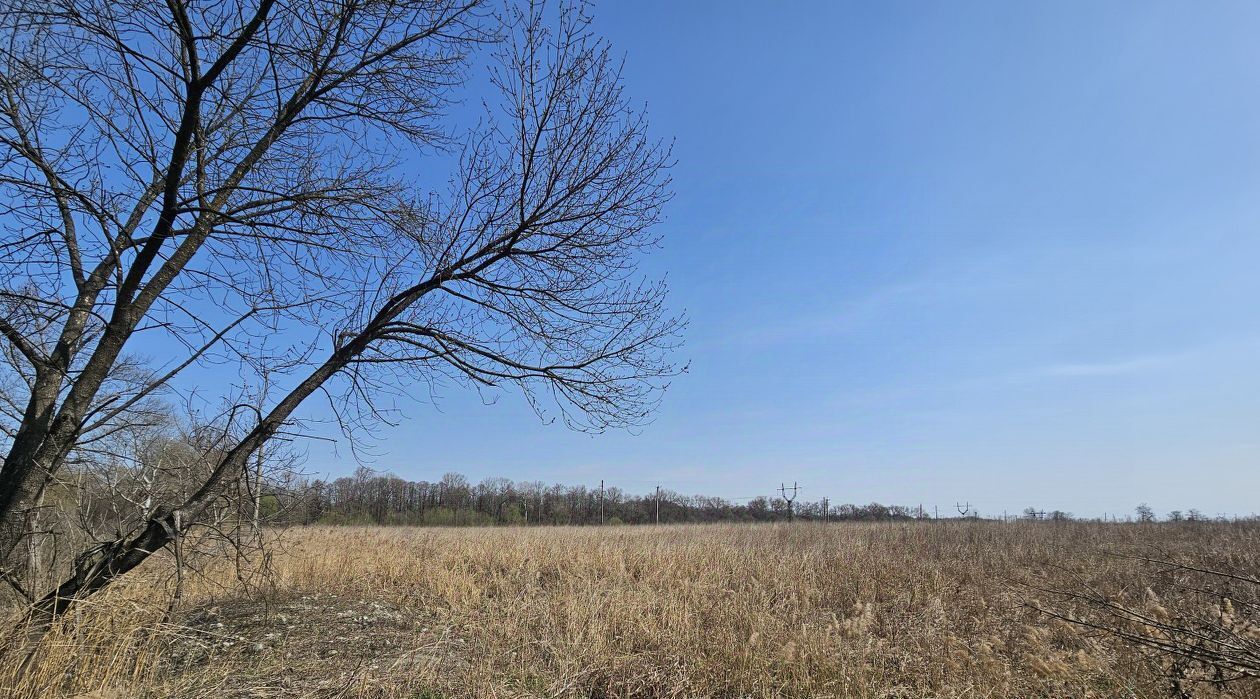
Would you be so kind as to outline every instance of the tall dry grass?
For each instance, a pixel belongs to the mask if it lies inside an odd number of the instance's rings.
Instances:
[[[275,589],[264,602],[236,595],[227,568],[187,582],[181,615],[163,623],[164,599],[135,579],[93,602],[44,642],[24,675],[0,670],[0,682],[16,696],[259,696],[496,697],[1168,697],[1160,661],[1068,624],[1050,621],[1026,605],[1035,594],[1024,582],[1052,588],[1086,583],[1123,594],[1155,585],[1132,560],[1106,555],[1111,552],[1160,550],[1169,554],[1215,552],[1236,567],[1257,564],[1255,525],[1138,525],[949,523],[748,525],[594,528],[463,529],[314,528],[290,531],[275,561]],[[181,664],[170,659],[191,636],[202,640],[195,662]],[[1252,696],[1255,685],[1219,690],[1204,684],[1195,696]],[[1170,605],[1177,590],[1152,590]]]

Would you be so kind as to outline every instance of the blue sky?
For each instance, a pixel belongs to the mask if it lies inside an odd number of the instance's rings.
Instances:
[[[1207,513],[1251,513],[1260,487],[1260,196],[1260,4],[1245,2],[821,2],[765,3],[637,0],[597,4],[596,27],[626,58],[626,90],[646,103],[657,133],[676,139],[676,195],[662,228],[666,248],[644,261],[647,272],[670,276],[673,306],[691,317],[684,357],[692,371],[676,380],[654,424],[630,434],[583,435],[542,423],[511,393],[491,405],[451,387],[436,403],[404,404],[404,424],[380,434],[370,465],[413,479],[434,479],[453,469],[469,476],[611,484],[642,492],[654,486],[738,498],[771,493],[782,480],[801,482],[807,499],[949,506],[966,499],[988,514],[1034,505],[1090,515],[1128,513],[1142,500],[1162,511],[1197,507]],[[348,452],[311,447],[309,469],[338,476],[355,468]]]

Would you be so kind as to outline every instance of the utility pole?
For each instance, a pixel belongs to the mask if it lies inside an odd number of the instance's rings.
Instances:
[[[601,525],[606,523],[605,516],[605,493],[604,480],[601,478],[600,486],[599,507],[600,523]]]
[[[660,488],[659,483],[656,487],[655,500],[655,524],[660,525]]]
[[[791,497],[788,497],[787,490],[785,484],[781,483],[780,490],[784,500],[787,501],[789,521],[794,521],[793,503],[797,495],[799,488],[796,482],[794,482]]]
[[[960,517],[966,517],[970,509],[970,505],[969,502],[965,504],[956,503],[956,509],[958,510]]]
[[[826,522],[828,519],[828,498],[824,497],[822,499],[822,521]]]

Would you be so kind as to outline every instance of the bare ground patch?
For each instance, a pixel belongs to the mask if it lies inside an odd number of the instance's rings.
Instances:
[[[404,685],[424,697],[423,678],[432,674],[459,671],[458,648],[461,642],[452,625],[443,622],[439,614],[401,609],[388,601],[328,593],[292,594],[268,602],[245,599],[227,600],[188,611],[171,633],[163,665],[180,695],[236,698],[372,696],[374,687],[388,687],[391,697]]]

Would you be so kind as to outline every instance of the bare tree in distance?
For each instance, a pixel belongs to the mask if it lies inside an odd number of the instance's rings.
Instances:
[[[210,467],[187,497],[159,502],[135,529],[76,552],[75,570],[34,604],[36,618],[50,620],[182,536],[250,469],[252,455],[274,436],[301,431],[294,412],[313,394],[329,401],[347,431],[387,416],[375,398],[397,388],[451,382],[472,387],[516,386],[539,412],[591,431],[646,421],[677,367],[668,360],[683,322],[664,311],[665,285],[642,280],[635,260],[658,242],[652,230],[669,195],[669,149],[649,137],[644,117],[623,96],[618,66],[577,5],[489,11],[477,0],[327,0],[133,3],[52,0],[9,3],[0,13],[0,180],[5,202],[0,213],[0,331],[15,368],[5,380],[15,388],[0,480],[0,553],[7,568],[30,529],[40,495],[96,436],[164,392],[189,365],[218,365],[244,376],[240,386],[223,386]],[[484,44],[497,46],[490,76],[499,98],[463,136],[439,118],[453,91],[471,79],[466,54]],[[446,189],[426,190],[414,176],[437,146],[458,156]],[[269,400],[258,405],[245,398],[265,374]],[[131,379],[112,389],[126,366],[138,367]],[[136,352],[156,350],[170,353],[144,362]]]

